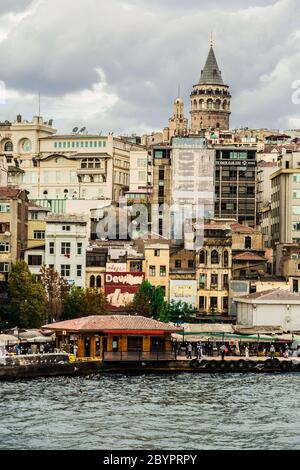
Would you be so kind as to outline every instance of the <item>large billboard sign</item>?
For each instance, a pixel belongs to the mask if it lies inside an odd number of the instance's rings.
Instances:
[[[105,293],[107,300],[111,305],[112,309],[117,309],[124,308],[128,304],[133,301],[134,296],[138,291],[140,286],[145,278],[144,273],[130,272],[105,272]]]
[[[170,301],[180,302],[185,302],[195,307],[197,306],[197,280],[170,280]]]

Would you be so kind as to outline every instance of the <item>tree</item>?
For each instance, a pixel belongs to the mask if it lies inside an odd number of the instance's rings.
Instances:
[[[59,273],[52,268],[47,268],[46,266],[42,266],[40,273],[41,275],[41,282],[44,288],[46,293],[47,305],[47,322],[51,323],[54,321],[59,321],[62,317],[64,306],[64,300],[70,289],[69,285],[65,279],[61,277]]]
[[[107,303],[106,298],[102,292],[95,289],[82,289],[78,287],[73,287],[65,298],[64,300],[63,319],[69,319],[92,315],[103,315],[107,314],[107,309],[106,311]]]
[[[170,322],[175,323],[182,322],[186,323],[190,323],[194,321],[195,319],[195,314],[196,310],[192,305],[185,302],[180,301],[176,302],[173,299],[166,307],[167,311],[165,314],[165,316]]]
[[[13,263],[8,282],[9,303],[7,309],[8,316],[7,320],[10,327],[17,326],[23,328],[38,328],[45,322],[46,304],[46,295],[42,285],[34,279],[30,272],[27,264],[22,260]]]
[[[164,292],[161,286],[156,287],[152,285],[149,281],[145,280],[141,285],[138,291],[135,295],[133,300],[130,304],[126,306],[126,309],[129,313],[136,314],[157,319],[161,316],[165,308]]]

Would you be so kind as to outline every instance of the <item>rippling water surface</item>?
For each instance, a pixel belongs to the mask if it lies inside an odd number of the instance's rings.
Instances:
[[[266,374],[258,375],[234,374],[214,375],[182,374],[178,375],[161,375],[127,376],[123,375],[41,379],[13,382],[0,382],[0,449],[138,449],[157,450],[174,449],[178,450],[229,449],[300,449],[300,375],[285,374],[279,375]]]

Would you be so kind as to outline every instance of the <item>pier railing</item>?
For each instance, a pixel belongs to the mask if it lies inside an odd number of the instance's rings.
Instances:
[[[135,351],[125,352],[120,351],[116,352],[103,352],[103,361],[108,362],[138,362],[149,361],[153,362],[175,360],[176,356],[175,352],[156,351],[150,352]]]

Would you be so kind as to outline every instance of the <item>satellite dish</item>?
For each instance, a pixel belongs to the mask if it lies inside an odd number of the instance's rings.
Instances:
[[[77,128],[79,127],[74,127],[72,131],[73,133],[77,133],[79,129]]]
[[[81,128],[82,129],[78,132],[83,133],[86,129],[86,127],[85,127]]]
[[[8,231],[7,230],[4,234],[5,237],[10,237],[11,235],[12,234]]]

